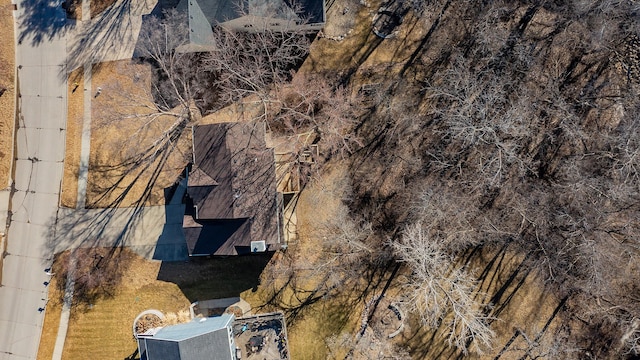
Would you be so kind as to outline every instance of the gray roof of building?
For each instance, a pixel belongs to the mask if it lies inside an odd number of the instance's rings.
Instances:
[[[233,315],[227,314],[222,315],[222,316],[198,319],[195,319],[190,322],[163,327],[153,335],[153,339],[173,341],[181,341],[198,336],[222,329],[226,329],[227,326],[232,323],[234,319]]]
[[[270,17],[289,20],[298,19],[304,19],[311,24],[325,22],[324,0],[240,0],[236,1],[228,0],[182,0],[178,7],[184,9],[189,6],[191,20],[190,23],[193,32],[205,25],[203,20],[205,20],[212,26],[230,21],[245,15],[250,15],[260,17]]]
[[[225,314],[221,316],[199,319],[195,319],[188,323],[174,325],[163,327],[151,336],[142,336],[138,337],[139,347],[142,352],[141,356],[146,360],[200,360],[204,359],[223,360],[232,360],[230,341],[230,334],[227,327],[233,325],[234,315]]]
[[[203,13],[211,25],[215,25],[240,17],[243,13],[247,11],[249,2],[248,0],[235,1],[229,0],[188,0],[191,1],[196,1],[199,3]]]

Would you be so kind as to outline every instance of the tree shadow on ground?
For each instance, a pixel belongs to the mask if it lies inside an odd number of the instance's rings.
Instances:
[[[77,27],[77,32],[70,40],[67,63],[67,67],[63,70],[65,74],[85,64],[98,64],[105,61],[111,61],[131,58],[138,38],[143,16],[149,14],[152,10],[145,0],[118,0],[89,22],[85,22],[81,28]]]
[[[397,268],[393,262],[366,265],[359,275],[342,274],[340,280],[336,282],[334,272],[328,272],[321,275],[305,276],[305,270],[287,272],[285,278],[281,277],[276,281],[270,281],[261,286],[261,297],[262,303],[255,308],[259,310],[269,310],[278,309],[284,311],[287,318],[287,322],[293,326],[309,317],[318,318],[324,324],[330,324],[330,329],[326,329],[327,335],[338,334],[349,324],[353,322],[354,316],[360,319],[362,305],[370,300],[372,296],[384,295],[395,276]],[[280,258],[279,262],[287,261]],[[371,314],[376,310],[375,305]]]
[[[50,41],[60,36],[66,36],[67,44],[67,60],[59,75],[62,79],[66,79],[68,73],[86,64],[93,64],[98,67],[101,62],[131,58],[136,44],[142,21],[142,16],[148,14],[153,10],[145,0],[119,0],[105,9],[89,21],[80,21],[68,19],[64,7],[65,2],[61,0],[48,1],[37,0],[21,2],[19,10],[21,14],[18,18],[19,27],[17,37],[19,42],[29,41],[34,45],[38,45],[46,41]]]
[[[250,290],[255,291],[261,284],[260,275],[273,256],[273,253],[265,253],[221,258],[215,257],[191,257],[187,262],[162,262],[157,279],[174,283],[180,288],[183,293],[191,302],[230,297],[239,297],[241,293]]]
[[[30,1],[24,1],[19,4],[18,13],[16,20],[19,25],[17,36],[18,43],[23,43],[26,39],[30,41],[32,45],[37,45],[46,41],[50,41],[58,36],[67,34],[70,29],[73,29],[75,24],[67,21],[67,15],[64,8],[65,1],[61,0],[55,0],[51,1],[45,0],[34,0]]]
[[[481,264],[478,280],[479,292],[475,298],[483,304],[491,304],[485,309],[493,328],[498,326],[509,333],[498,333],[492,349],[488,349],[486,355],[500,357],[508,351],[523,353],[523,352],[536,353],[545,349],[540,345],[543,340],[550,343],[554,341],[553,337],[556,330],[550,328],[551,323],[557,318],[567,299],[556,299],[552,301],[544,295],[545,289],[544,284],[537,284],[529,257],[519,255],[513,251],[508,242],[499,247],[470,249],[459,261],[461,265],[477,267]],[[410,316],[408,323],[411,333],[405,333],[401,341],[403,346],[411,348],[413,354],[418,354],[424,358],[453,359],[463,359],[467,357],[461,350],[447,345],[447,329],[443,321],[438,328],[426,329],[414,316]],[[514,342],[520,336],[521,340],[515,347]],[[477,298],[480,294],[484,295],[482,299]],[[507,321],[511,325],[504,325]]]
[[[55,217],[46,225],[47,243],[43,250],[43,256],[49,256],[70,249],[100,247],[116,248],[129,247],[143,257],[153,258],[158,244],[165,246],[169,243],[167,239],[181,235],[182,218],[184,213],[184,206],[181,202],[168,204],[164,206],[145,206],[153,188],[156,184],[168,158],[175,149],[175,139],[171,135],[167,142],[158,147],[153,147],[122,164],[115,165],[121,176],[105,192],[103,196],[118,192],[106,206],[101,208],[89,206],[85,209],[76,209],[60,208]],[[186,243],[183,248],[173,251],[165,249],[159,253],[174,255],[170,258],[157,258],[161,260],[186,260]],[[131,206],[121,207],[125,199],[137,183],[145,189],[136,195]],[[108,172],[113,170],[111,166],[109,169],[100,168],[95,171],[99,176],[102,171]],[[174,135],[180,137],[181,130]],[[176,241],[170,242],[175,245]]]

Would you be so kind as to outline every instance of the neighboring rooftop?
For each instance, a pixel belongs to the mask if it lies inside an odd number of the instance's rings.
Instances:
[[[137,340],[141,360],[201,360],[205,359],[216,360],[234,360],[236,348],[231,326],[234,319],[233,315],[225,314],[219,317],[203,318],[197,318],[187,323],[168,326],[150,331],[145,335],[138,335]]]
[[[324,0],[301,0],[297,1],[285,0],[241,0],[237,1],[227,0],[183,0],[177,7],[186,6],[181,4],[187,3],[191,6],[196,6],[202,13],[210,25],[224,24],[230,21],[246,16],[287,20],[295,20],[312,24],[325,22]],[[196,8],[190,8],[191,12]]]
[[[240,0],[236,1],[224,0],[183,0],[175,7],[180,11],[188,14],[190,44],[183,47],[182,51],[202,51],[212,44],[212,27],[220,25],[229,28],[246,31],[259,31],[268,28],[279,31],[304,30],[319,30],[324,26],[326,14],[324,0],[301,0],[297,1],[285,0]]]

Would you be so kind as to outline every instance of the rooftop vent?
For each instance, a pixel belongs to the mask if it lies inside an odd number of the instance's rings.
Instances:
[[[267,248],[265,240],[262,240],[258,241],[251,241],[251,252],[254,253],[261,252],[265,252]]]

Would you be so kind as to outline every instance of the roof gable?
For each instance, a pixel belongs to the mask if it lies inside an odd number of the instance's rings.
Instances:
[[[196,221],[187,215],[183,227],[188,250],[190,256],[213,255],[238,255],[250,252],[251,234],[251,222],[247,219],[209,220],[202,220]]]
[[[212,186],[219,185],[218,182],[198,167],[194,166],[189,174],[188,182],[188,186]]]

